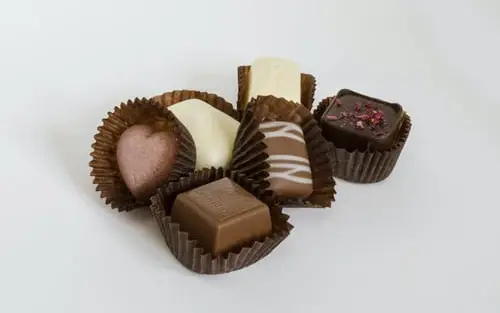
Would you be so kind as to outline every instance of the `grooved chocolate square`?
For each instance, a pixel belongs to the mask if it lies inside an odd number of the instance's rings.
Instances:
[[[229,251],[252,241],[260,239],[269,234],[272,230],[271,218],[268,206],[227,177],[180,194],[176,198],[172,210],[172,220],[180,225],[181,230],[186,232],[202,246],[213,254],[223,253]]]

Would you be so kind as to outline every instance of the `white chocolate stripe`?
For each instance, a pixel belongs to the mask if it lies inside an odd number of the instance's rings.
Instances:
[[[309,167],[305,165],[296,164],[288,163],[270,163],[270,168],[273,169],[292,169],[296,172],[302,172],[311,173],[310,167]]]
[[[292,170],[288,170],[290,171],[274,173],[276,172],[269,173],[269,175],[267,178],[268,180],[274,178],[278,178],[300,184],[312,184],[312,179],[308,178],[304,178],[295,176],[296,171]]]
[[[296,131],[302,134],[302,130],[299,126],[289,122],[267,122],[260,124],[259,128],[263,133],[266,139],[275,138],[287,138],[301,142],[305,144],[304,138],[291,132]],[[272,131],[262,131],[269,128],[275,128],[277,127],[281,127],[280,129]]]
[[[304,143],[305,143],[304,139],[301,137],[294,134],[286,133],[281,133],[281,130],[279,131],[264,133],[266,139],[277,138],[287,138],[298,141]]]
[[[264,122],[259,125],[260,130],[261,129],[272,128],[280,127],[284,127],[288,129],[294,130],[302,133],[302,131],[301,127],[295,124],[290,122],[278,121],[272,121],[268,122]]]
[[[311,172],[308,160],[304,158],[296,156],[288,155],[273,155],[268,158],[270,165],[270,169],[289,169],[284,172],[270,172],[267,179],[278,178],[301,184],[312,184],[312,178],[305,178],[296,176],[297,173],[303,172],[311,174]],[[303,164],[296,164],[290,163],[280,162],[278,161],[295,161],[305,163]],[[278,162],[272,162],[277,160]]]
[[[307,164],[309,164],[309,160],[306,158],[292,155],[274,154],[272,155],[270,155],[267,160],[268,162],[277,161],[286,161],[301,162]]]

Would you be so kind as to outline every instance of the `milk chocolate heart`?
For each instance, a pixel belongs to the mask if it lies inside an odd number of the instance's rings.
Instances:
[[[136,199],[144,199],[152,195],[159,184],[167,180],[175,160],[178,147],[177,139],[173,133],[165,132],[155,132],[154,129],[146,125],[134,125],[126,130],[121,136],[117,145],[117,149],[116,154],[118,166],[123,179],[128,188]]]

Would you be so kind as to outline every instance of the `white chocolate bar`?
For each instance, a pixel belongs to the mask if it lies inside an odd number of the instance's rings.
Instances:
[[[250,68],[249,75],[249,82],[247,98],[245,104],[249,102],[254,97],[271,95],[279,98],[283,98],[300,104],[301,98],[301,74],[298,65],[291,60],[276,58],[259,58],[254,61]]]
[[[194,141],[196,149],[196,169],[200,169],[208,167],[222,167],[227,168],[231,160],[233,147],[239,125],[239,122],[223,112],[213,107],[209,104],[199,99],[190,99],[175,104],[169,107],[170,110],[188,130]]]

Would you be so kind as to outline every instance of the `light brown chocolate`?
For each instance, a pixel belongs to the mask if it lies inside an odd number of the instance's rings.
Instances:
[[[235,271],[251,265],[264,258],[275,250],[283,240],[287,238],[293,227],[288,221],[289,217],[282,213],[282,208],[277,204],[274,196],[250,179],[240,174],[222,169],[211,168],[190,173],[158,189],[157,193],[151,198],[151,211],[157,223],[169,249],[177,260],[189,270],[202,274],[220,274]],[[197,241],[196,232],[192,234],[185,231],[186,226],[173,221],[171,213],[176,199],[181,194],[197,188],[221,180],[226,177],[244,189],[268,206],[271,217],[272,227],[272,232],[260,239],[246,243],[226,253],[212,254],[210,249],[205,249],[202,243]]]
[[[265,121],[260,123],[259,130],[263,133],[265,137],[263,141],[267,146],[265,151],[269,156],[267,160],[269,166],[267,179],[270,184],[270,189],[280,196],[306,198],[313,192],[313,184],[309,158],[303,132],[300,126],[290,122],[280,121]]]
[[[156,133],[152,127],[145,125],[134,125],[123,132],[117,145],[116,155],[118,166],[124,182],[136,199],[144,199],[152,195],[155,191],[158,184],[167,179],[172,169],[176,156],[178,148],[178,144],[177,139],[173,133],[162,131]]]
[[[247,177],[251,177],[265,188],[276,193],[278,203],[285,206],[304,207],[330,207],[335,195],[335,182],[332,176],[332,170],[327,143],[321,135],[321,131],[310,112],[303,106],[298,105],[285,99],[271,96],[259,96],[251,101],[243,115],[240,128],[236,139],[231,167],[232,171],[243,174]],[[272,186],[269,176],[272,165],[269,159],[270,154],[276,153],[275,148],[281,154],[297,154],[297,148],[289,152],[290,147],[289,140],[281,140],[276,144],[278,138],[266,138],[261,125],[269,121],[288,122],[300,127],[300,131],[292,131],[298,133],[302,132],[309,162],[312,186],[297,188],[301,195],[287,196],[278,194],[278,190]],[[304,158],[304,153],[298,155]],[[290,188],[292,192],[297,191]],[[306,162],[301,162],[304,166]]]
[[[263,238],[272,232],[272,228],[270,211],[268,206],[233,181],[226,177],[221,179],[180,194],[176,198],[172,210],[172,220],[180,225],[181,230],[186,231],[204,247],[214,255],[230,251],[233,249]]]

